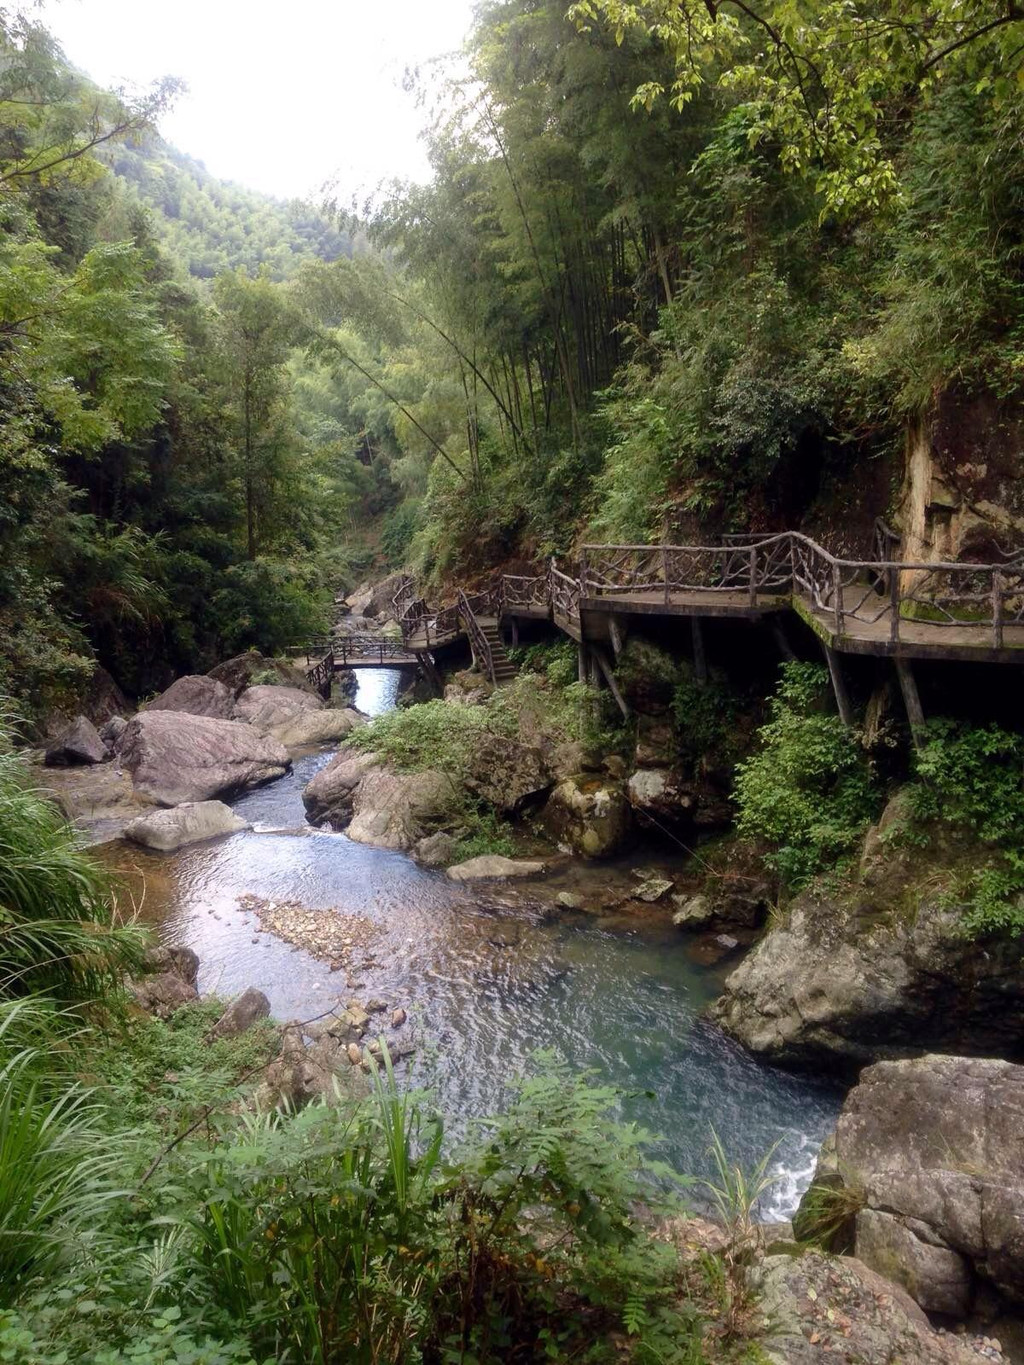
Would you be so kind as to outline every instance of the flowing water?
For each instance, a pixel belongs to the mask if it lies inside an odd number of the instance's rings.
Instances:
[[[254,830],[166,855],[122,851],[119,855],[145,876],[145,917],[158,924],[166,941],[191,945],[201,957],[200,990],[231,994],[253,984],[268,995],[276,1018],[309,1019],[347,1000],[375,997],[407,1009],[419,1050],[410,1068],[413,1079],[427,1082],[456,1125],[502,1105],[508,1078],[546,1047],[630,1092],[622,1104],[628,1116],[665,1137],[656,1154],[682,1172],[708,1173],[707,1142],[713,1125],[732,1157],[752,1167],[777,1142],[775,1165],[781,1179],[769,1197],[765,1213],[778,1218],[791,1212],[812,1171],[817,1148],[834,1121],[840,1094],[829,1086],[767,1068],[755,1061],[701,1018],[701,1008],[720,990],[721,972],[694,965],[677,930],[654,917],[639,930],[610,932],[591,917],[545,914],[507,894],[498,903],[419,866],[404,855],[351,842],[345,835],[313,831],[305,824],[301,789],[331,755],[320,753],[300,758],[291,774],[232,803]],[[243,894],[369,919],[377,936],[355,978],[258,928],[256,915],[237,903]],[[391,707],[402,675],[393,670],[361,670],[356,705],[373,715]]]

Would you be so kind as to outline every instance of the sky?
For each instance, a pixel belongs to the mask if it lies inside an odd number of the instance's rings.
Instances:
[[[412,96],[400,88],[404,71],[459,47],[470,25],[472,0],[224,0],[45,0],[40,17],[61,43],[69,59],[103,86],[144,86],[165,75],[181,77],[189,88],[161,123],[161,133],[178,148],[204,162],[211,173],[281,197],[318,195],[325,182],[335,182],[339,198],[360,197],[390,177],[425,179],[428,169],[417,135],[422,119]]]

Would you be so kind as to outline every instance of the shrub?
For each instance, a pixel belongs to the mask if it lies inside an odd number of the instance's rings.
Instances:
[[[915,781],[910,787],[911,811],[918,822],[941,820],[972,835],[993,850],[990,861],[970,872],[966,888],[970,901],[964,925],[972,935],[995,931],[1024,932],[1024,739],[995,725],[968,727],[947,719],[937,719],[928,724],[925,741],[919,747],[914,759]]]
[[[828,688],[825,668],[805,663],[784,664],[781,680],[771,701],[769,722],[759,730],[760,751],[738,767],[734,794],[739,808],[737,827],[741,835],[765,840],[775,847],[768,860],[790,887],[797,887],[816,874],[835,865],[853,847],[877,809],[878,797],[867,760],[855,734],[837,717],[821,710]]]

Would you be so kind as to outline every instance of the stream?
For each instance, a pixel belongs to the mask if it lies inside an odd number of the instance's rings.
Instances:
[[[841,1096],[833,1086],[765,1067],[701,1018],[701,1008],[718,993],[724,970],[699,966],[686,951],[686,938],[660,914],[635,927],[609,929],[585,914],[550,914],[506,891],[459,886],[401,854],[351,842],[344,834],[314,831],[305,822],[300,792],[332,753],[318,752],[296,759],[292,773],[231,803],[254,829],[164,856],[118,843],[108,847],[133,887],[146,886],[140,912],[166,942],[191,946],[201,958],[200,991],[232,995],[252,985],[267,993],[275,1018],[307,1020],[349,1000],[375,998],[406,1009],[417,1051],[407,1070],[412,1081],[429,1086],[456,1131],[470,1118],[502,1107],[508,1081],[539,1048],[558,1050],[572,1064],[624,1089],[623,1114],[663,1137],[654,1153],[683,1173],[709,1175],[708,1139],[713,1125],[732,1159],[752,1168],[775,1143],[776,1184],[764,1202],[766,1218],[788,1217],[811,1176],[819,1144],[834,1123]],[[371,942],[358,964],[339,970],[261,929],[256,914],[238,903],[244,895],[370,920]],[[403,676],[395,670],[360,670],[356,706],[370,715],[391,708]],[[581,893],[608,875],[601,867],[576,870],[574,888]]]

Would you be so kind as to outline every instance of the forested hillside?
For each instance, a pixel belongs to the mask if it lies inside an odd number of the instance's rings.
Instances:
[[[152,222],[162,244],[195,278],[210,279],[228,270],[243,268],[252,273],[264,268],[274,281],[289,278],[310,257],[327,261],[353,254],[352,232],[301,201],[284,202],[212,176],[203,165],[151,134],[117,144],[102,158],[144,207],[152,211]]]
[[[649,541],[720,529],[803,526],[837,549],[862,552],[876,514],[900,521],[911,553],[983,557],[1011,552],[1021,540],[1015,457],[1020,422],[1021,20],[991,3],[814,7],[813,25],[782,0],[754,10],[683,3],[622,6],[615,1],[497,0],[481,7],[467,47],[468,73],[429,89],[431,182],[396,187],[377,204],[365,251],[330,217],[221,184],[155,137],[152,109],[124,110],[71,73],[41,28],[7,21],[2,96],[4,553],[0,581],[3,688],[28,695],[78,685],[97,658],[133,693],[246,642],[274,648],[314,632],[353,555],[409,564],[425,581],[572,550],[582,537]]]

